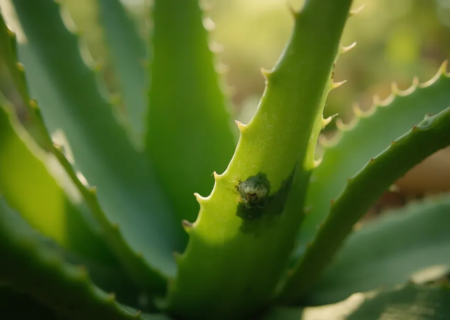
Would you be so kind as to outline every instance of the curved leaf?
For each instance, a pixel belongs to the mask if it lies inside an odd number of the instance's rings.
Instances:
[[[331,209],[330,213],[318,232],[314,240],[293,270],[280,296],[282,303],[291,304],[299,301],[311,288],[324,268],[328,265],[344,240],[352,230],[353,226],[391,184],[415,165],[436,151],[450,145],[450,107],[434,116],[426,116],[424,120],[400,138],[392,142],[390,146],[376,157],[371,159],[366,166],[347,182],[347,186],[337,199],[331,203]]]
[[[202,24],[203,16],[198,0],[155,0],[153,11],[153,28],[151,40],[152,55],[150,62],[149,108],[147,118],[147,136],[146,145],[151,163],[155,166],[158,176],[175,207],[178,220],[186,219],[193,222],[198,215],[198,205],[192,196],[194,192],[204,194],[210,191],[214,182],[212,175],[214,171],[220,172],[225,170],[227,163],[231,157],[235,146],[234,137],[231,132],[230,119],[226,109],[226,101],[219,85],[219,79],[214,68],[214,57],[208,46],[208,34]]]
[[[85,64],[79,51],[77,38],[66,29],[57,3],[50,0],[39,0],[31,2],[20,0],[2,0],[2,7],[7,4],[16,10],[19,20],[11,19],[11,23],[24,37],[19,44],[19,56],[27,69],[32,95],[39,100],[46,122],[55,140],[64,146],[65,154],[72,162],[77,175],[68,172],[79,186],[83,186],[81,181],[97,187],[100,205],[104,208],[105,216],[96,202],[95,191],[86,199],[94,213],[107,230],[113,246],[119,244],[119,248],[114,249],[118,253],[131,275],[140,286],[152,287],[164,281],[160,273],[174,274],[175,270],[172,251],[180,246],[170,211],[164,198],[159,192],[143,154],[137,152],[128,140],[125,132],[113,117],[111,109],[99,91],[94,73]],[[80,191],[87,197],[87,189],[80,187]],[[54,151],[61,162],[64,158]],[[160,286],[159,291],[165,290]]]
[[[404,91],[400,91],[394,86],[391,96],[382,102],[375,102],[370,111],[363,112],[356,108],[353,125],[340,126],[338,141],[333,145],[327,147],[320,165],[313,171],[306,201],[306,206],[309,211],[302,224],[298,237],[298,243],[295,255],[296,260],[304,251],[307,244],[312,241],[317,231],[319,224],[324,221],[330,209],[330,200],[334,199],[344,190],[347,180],[363,167],[365,163],[380,152],[395,139],[411,128],[413,124],[418,123],[427,113],[435,114],[450,106],[450,78],[446,71],[446,63],[444,63],[433,79],[420,85],[415,81],[411,87]]]
[[[58,184],[49,172],[46,164],[60,170],[56,159],[50,155],[43,154],[38,148],[21,129],[13,116],[7,112],[5,103],[0,95],[0,194],[7,200],[11,207],[20,212],[22,216],[33,227],[37,229],[44,235],[54,240],[62,246],[76,253],[94,260],[108,262],[114,261],[109,250],[105,245],[98,230],[98,226],[90,220],[85,207],[77,190],[70,189],[71,197],[67,196],[65,192]]]
[[[267,71],[267,87],[257,112],[248,125],[239,124],[241,132],[240,140],[233,157],[226,171],[221,175],[215,175],[216,183],[210,196],[206,198],[196,196],[201,207],[199,217],[193,225],[185,223],[190,239],[187,249],[178,260],[179,272],[169,292],[169,309],[176,316],[196,319],[203,318],[227,319],[239,317],[245,318],[264,306],[272,297],[293,246],[301,215],[295,210],[290,210],[292,187],[301,186],[294,195],[296,201],[304,194],[309,172],[313,167],[315,141],[311,136],[318,135],[322,124],[322,112],[325,98],[330,88],[333,63],[337,53],[340,39],[350,8],[352,0],[309,0],[295,17],[295,25],[291,39],[283,55],[271,73]]]
[[[430,275],[443,269],[450,268],[450,233],[448,229],[450,222],[450,196],[413,204],[396,212],[382,216],[373,222],[369,222],[351,235],[335,259],[318,282],[311,294],[306,297],[307,304],[325,304],[341,300],[355,292],[367,291],[381,286],[401,284],[414,277]]]
[[[143,64],[146,54],[144,41],[140,37],[133,22],[128,16],[123,4],[118,0],[97,0],[101,24],[103,28],[112,58],[114,68],[119,81],[121,91],[126,108],[126,113],[131,132],[139,146],[143,145],[144,128],[146,105],[146,71]]]
[[[119,320],[126,319],[145,319],[140,316],[140,312],[121,305],[116,302],[113,294],[108,294],[95,287],[90,281],[85,268],[81,266],[74,266],[65,262],[62,258],[58,250],[50,246],[46,246],[44,240],[35,232],[14,212],[0,198],[0,252],[2,259],[0,266],[0,281],[20,292],[26,293],[55,311],[72,319],[115,319]]]
[[[38,109],[34,108],[29,96],[23,67],[17,60],[17,55],[16,38],[14,33],[8,29],[2,16],[0,13],[0,57],[5,63],[13,82],[17,89],[22,100],[22,103],[26,110],[27,116],[22,119],[22,122],[27,130],[40,146],[47,150],[51,149],[51,141],[46,128],[42,121],[41,116]]]

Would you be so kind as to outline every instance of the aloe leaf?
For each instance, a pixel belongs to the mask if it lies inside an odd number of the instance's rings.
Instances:
[[[408,284],[392,289],[381,289],[374,291],[363,293],[356,293],[344,301],[334,304],[317,307],[295,308],[277,308],[272,310],[266,315],[261,318],[264,320],[326,320],[330,319],[337,320],[358,320],[362,319],[367,320],[390,319],[436,320],[447,319],[450,312],[450,290],[448,285],[440,286],[421,286],[412,284]]]
[[[409,280],[426,276],[450,268],[450,235],[448,231],[450,206],[450,196],[412,204],[407,207],[385,215],[355,231],[349,238],[336,258],[319,280],[312,293],[306,298],[309,304],[326,304],[341,300],[356,292],[371,290],[380,286],[401,284]]]
[[[144,259],[141,254],[136,254],[123,237],[119,230],[118,225],[110,223],[99,204],[96,193],[96,189],[89,186],[82,182],[83,176],[73,168],[72,164],[68,161],[60,146],[53,144],[49,149],[59,161],[82,195],[101,230],[99,231],[105,238],[113,251],[120,259],[125,268],[138,285],[146,290],[160,292],[165,292],[165,280],[158,271],[152,269]],[[38,116],[32,120],[41,124],[36,124],[45,129],[45,127],[40,110],[35,100],[29,100],[29,106],[35,111]],[[28,91],[25,90],[22,97],[24,101],[28,99]],[[50,142],[51,140],[47,131],[43,132]],[[47,157],[52,161],[52,166],[58,166],[54,162],[51,156]],[[25,74],[22,67],[23,76],[21,81],[25,81]],[[6,6],[11,15],[12,7]],[[1,2],[3,10],[7,2]],[[14,62],[16,57],[12,55],[12,61]],[[116,282],[121,278],[116,277]],[[108,281],[102,281],[103,285]],[[24,82],[24,87],[26,90],[26,85]],[[7,33],[8,36],[13,33]],[[5,26],[4,30],[7,30]]]
[[[7,112],[5,103],[0,96],[0,193],[8,202],[11,207],[21,213],[22,217],[27,220],[30,225],[69,250],[89,258],[110,263],[114,260],[109,250],[101,239],[99,232],[92,232],[99,229],[94,222],[90,220],[77,189],[71,191],[71,196],[68,196],[51,175],[46,165],[51,165],[54,169],[58,169],[58,164],[55,158],[40,151],[38,147],[22,129],[11,112]]]
[[[408,130],[414,124],[420,121],[426,113],[435,114],[450,106],[450,78],[446,71],[446,63],[444,63],[433,79],[420,85],[415,81],[411,87],[404,91],[399,91],[394,84],[391,96],[382,102],[376,101],[368,112],[362,112],[356,107],[353,124],[339,127],[338,142],[326,148],[324,156],[320,165],[313,172],[307,198],[306,205],[310,210],[300,229],[295,257],[298,258],[305,250],[307,243],[312,241],[320,223],[324,221],[330,209],[330,200],[335,199],[345,187],[347,179],[353,176],[372,157],[378,154],[392,141]]]
[[[368,162],[365,167],[349,180],[346,187],[336,200],[331,203],[330,213],[325,221],[321,226],[314,240],[293,270],[279,298],[282,303],[289,304],[298,302],[311,288],[324,268],[328,265],[344,240],[352,230],[353,226],[388,187],[397,179],[428,156],[440,149],[450,145],[450,107],[434,116],[426,116],[424,120],[404,135],[392,142],[389,147]]]
[[[77,37],[66,29],[60,14],[60,7],[56,2],[49,0],[26,1],[20,0],[9,1],[2,0],[2,8],[7,4],[17,12],[18,20],[12,20],[11,24],[24,35],[25,41],[19,43],[19,56],[26,68],[32,96],[39,100],[45,120],[55,140],[63,145],[66,155],[72,162],[76,175],[72,173],[67,162],[65,166],[85,196],[87,188],[82,189],[82,183],[96,186],[99,202],[105,213],[93,201],[97,199],[93,188],[86,201],[91,204],[93,212],[107,230],[109,242],[120,247],[113,249],[118,253],[130,274],[142,286],[151,287],[162,282],[161,270],[171,275],[175,273],[175,264],[173,260],[172,251],[180,246],[170,211],[164,198],[159,192],[144,155],[136,151],[128,139],[126,133],[113,116],[111,108],[103,97],[97,84],[95,75],[84,62],[79,50]],[[54,151],[59,160],[64,162],[64,157]]]
[[[93,280],[104,288],[109,288],[116,291],[120,297],[127,296],[136,296],[137,289],[129,284],[130,280],[120,269],[116,259],[106,245],[104,239],[104,229],[92,216],[82,196],[53,155],[44,153],[38,148],[16,120],[11,108],[2,101],[0,96],[0,193],[8,202],[10,207],[19,212],[28,223],[42,234],[56,242],[65,249],[64,256],[72,261],[84,263],[93,274]],[[64,182],[64,189],[56,182],[51,173],[59,176],[60,180]]]
[[[235,317],[239,313],[244,319],[271,299],[280,276],[292,248],[301,217],[296,210],[284,210],[292,183],[302,186],[307,184],[309,171],[313,168],[315,140],[309,138],[319,133],[322,123],[322,111],[325,98],[330,88],[332,67],[338,50],[339,41],[351,4],[350,0],[331,1],[311,0],[306,2],[301,12],[295,14],[295,26],[293,34],[284,54],[272,72],[267,72],[267,87],[255,116],[248,125],[238,124],[241,134],[237,149],[225,173],[215,176],[216,183],[210,196],[206,198],[196,196],[201,207],[199,216],[195,224],[184,223],[190,238],[187,250],[178,259],[178,274],[169,291],[169,311],[176,315],[195,319],[204,318],[227,319]],[[302,196],[295,193],[295,200]]]
[[[232,155],[235,144],[231,130],[229,114],[226,110],[226,101],[219,85],[219,78],[214,69],[214,57],[208,46],[208,34],[202,24],[203,16],[198,0],[155,0],[153,10],[153,26],[151,44],[149,103],[147,119],[147,136],[146,145],[150,160],[156,169],[158,176],[175,207],[177,218],[194,221],[198,213],[198,206],[191,195],[195,192],[205,194],[211,190],[214,182],[212,175],[214,171],[223,171]]]
[[[148,316],[140,316],[140,311],[121,305],[115,301],[114,294],[108,294],[99,289],[90,282],[85,267],[68,264],[62,258],[58,250],[44,244],[40,236],[34,231],[13,211],[2,201],[0,201],[0,252],[2,259],[0,266],[0,281],[10,286],[16,290],[27,294],[56,312],[66,316],[71,319],[125,319],[153,319]]]
[[[12,79],[22,99],[22,103],[26,110],[27,116],[22,122],[27,130],[40,145],[42,147],[48,150],[51,146],[51,140],[48,135],[45,126],[41,120],[41,116],[38,110],[32,104],[28,94],[28,89],[25,80],[25,76],[23,67],[17,60],[17,55],[16,38],[14,33],[8,29],[1,14],[0,15],[0,58],[4,61]]]
[[[137,31],[136,26],[133,21],[129,18],[123,4],[118,0],[98,0],[98,4],[100,19],[110,51],[114,68],[118,79],[122,97],[125,104],[128,123],[131,131],[139,147],[143,144],[146,103],[146,71],[143,64],[146,57],[146,51],[144,43]]]

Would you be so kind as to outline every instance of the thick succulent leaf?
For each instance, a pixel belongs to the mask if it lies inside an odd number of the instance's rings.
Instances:
[[[408,90],[401,92],[394,85],[391,96],[383,102],[375,102],[370,111],[362,113],[359,109],[355,109],[354,125],[339,126],[338,142],[327,148],[321,163],[313,172],[307,198],[306,205],[309,211],[300,229],[295,257],[298,258],[305,250],[307,243],[312,241],[320,223],[324,221],[330,209],[330,200],[335,199],[345,187],[348,178],[352,177],[370,159],[381,152],[386,146],[421,120],[426,113],[435,114],[450,106],[450,77],[445,72],[446,63],[444,63],[434,78],[424,84],[418,85],[416,81]]]
[[[241,137],[233,158],[224,174],[215,176],[216,183],[209,198],[197,197],[201,207],[199,217],[193,225],[185,223],[190,239],[186,252],[178,259],[179,273],[169,291],[169,308],[171,312],[182,317],[196,319],[207,318],[224,319],[246,317],[271,299],[278,281],[292,248],[301,217],[296,210],[284,210],[285,203],[291,204],[288,196],[292,184],[301,186],[304,194],[309,172],[313,165],[314,143],[309,137],[320,132],[324,99],[330,88],[330,77],[339,45],[339,41],[351,4],[351,0],[309,0],[295,18],[295,27],[291,40],[282,57],[271,73],[267,72],[268,84],[257,113],[248,125],[239,124]],[[303,193],[295,193],[296,202]]]
[[[113,63],[119,83],[121,91],[121,95],[125,104],[128,123],[132,134],[140,147],[143,143],[146,103],[146,71],[144,67],[144,60],[146,56],[145,44],[138,33],[135,24],[128,15],[122,3],[118,0],[97,0],[98,4],[100,19],[109,48]]]
[[[384,215],[372,222],[355,231],[349,238],[337,257],[319,280],[312,293],[306,299],[308,304],[321,304],[332,303],[344,299],[355,292],[367,291],[385,285],[394,285],[403,283],[410,279],[420,279],[427,276],[432,277],[434,272],[439,277],[439,271],[444,271],[450,268],[450,234],[447,229],[450,224],[450,196],[410,205],[396,212]]]
[[[4,100],[0,96],[0,192],[12,208],[21,213],[22,217],[27,220],[30,225],[38,230],[44,235],[52,239],[70,251],[98,261],[110,262],[114,261],[99,232],[93,232],[99,229],[91,219],[77,189],[67,188],[71,193],[69,197],[52,176],[46,164],[59,174],[64,176],[65,172],[54,157],[41,152],[38,147],[22,129],[9,109]]]
[[[365,293],[358,293],[353,295],[346,300],[335,304],[317,307],[297,308],[280,308],[272,310],[265,316],[261,318],[265,320],[327,320],[331,319],[336,320],[358,320],[362,319],[367,320],[389,319],[404,320],[441,320],[449,318],[450,310],[450,289],[448,285],[442,286],[421,286],[409,284],[404,286],[392,289],[382,289]]]
[[[331,212],[319,230],[314,240],[293,270],[281,295],[280,300],[284,303],[291,304],[299,301],[312,287],[319,275],[328,264],[356,223],[370,207],[393,182],[414,166],[433,153],[440,149],[450,145],[450,107],[434,116],[426,116],[425,119],[407,133],[391,143],[389,147],[377,156],[369,161],[364,168],[348,181],[346,187],[336,200],[331,203]]]
[[[85,201],[93,215],[94,221],[98,222],[99,231],[103,235],[114,252],[120,259],[125,268],[138,285],[145,288],[146,290],[162,292],[165,290],[165,280],[157,274],[148,271],[149,267],[141,255],[134,253],[119,231],[118,226],[109,222],[98,202],[96,194],[96,189],[88,186],[80,181],[83,176],[79,175],[68,161],[59,146],[55,144],[50,144],[49,150],[54,154],[73,182],[83,196]],[[52,141],[46,129],[39,109],[35,101],[29,99],[29,105],[37,116],[32,121],[36,123],[37,127],[44,128],[40,133],[44,135],[44,140]],[[47,155],[48,160],[54,168],[59,166],[51,156]],[[24,101],[28,99],[28,93],[25,82],[24,85],[25,90],[22,96]],[[108,280],[101,279],[100,281],[106,288],[110,287]],[[123,278],[116,275],[115,287],[119,286],[118,280]],[[15,66],[16,57],[11,55],[13,63],[11,67]],[[58,171],[58,177],[65,177],[64,172]],[[108,274],[103,271],[95,272],[95,275],[100,274]],[[68,187],[71,184],[64,180],[64,184]],[[5,2],[2,2],[2,8],[5,9]],[[6,6],[10,13],[11,15],[11,7]],[[23,66],[20,70],[25,76]],[[10,36],[13,34],[9,32],[5,36]],[[5,26],[2,30],[8,31]],[[22,77],[22,81],[25,81],[25,77]],[[11,41],[16,40],[12,37]],[[95,281],[99,280],[97,276]],[[72,194],[74,191],[70,189]]]
[[[7,7],[15,9],[18,19],[9,21],[19,35],[19,57],[26,67],[32,95],[37,98],[42,106],[42,112],[55,140],[63,145],[66,155],[75,165],[76,175],[70,172],[70,165],[64,164],[91,206],[99,221],[107,230],[107,237],[115,248],[133,278],[142,286],[153,287],[156,281],[162,283],[161,276],[158,271],[173,275],[176,269],[171,252],[180,245],[167,203],[155,183],[144,155],[135,150],[123,130],[114,118],[110,107],[101,94],[97,85],[95,74],[90,70],[83,60],[79,50],[77,37],[68,31],[63,22],[58,4],[50,0],[39,0],[31,2],[20,0],[2,0],[2,8]],[[94,193],[87,197],[87,189],[83,189],[80,181],[96,186],[100,204],[106,215],[100,210]],[[158,270],[152,269],[143,261],[142,257]],[[55,152],[61,162],[65,160],[61,155]]]
[[[0,198],[0,253],[2,260],[0,267],[0,281],[20,292],[28,294],[39,302],[64,315],[71,319],[142,319],[153,318],[141,316],[139,311],[123,306],[116,302],[113,294],[107,294],[93,285],[90,281],[85,267],[72,265],[65,262],[61,256],[59,250],[47,245],[44,239],[27,225],[15,211],[11,210]]]
[[[178,218],[194,221],[198,213],[198,206],[191,194],[195,192],[203,194],[210,192],[214,182],[212,175],[214,171],[223,171],[232,155],[235,144],[231,129],[229,116],[226,110],[226,101],[219,85],[219,78],[214,69],[214,57],[208,46],[208,34],[202,23],[203,16],[198,0],[155,0],[153,11],[153,29],[151,41],[149,104],[147,119],[147,149],[151,162],[157,170],[158,176],[175,207]]]
[[[17,51],[15,34],[7,28],[2,15],[0,13],[0,57],[4,62],[9,71],[11,78],[15,85],[22,99],[22,103],[26,110],[27,116],[21,120],[27,130],[42,147],[47,150],[51,148],[51,140],[48,135],[45,126],[41,120],[41,116],[38,109],[34,108],[29,97],[27,86],[25,80],[25,76],[23,66],[17,62]]]
[[[0,194],[8,201],[9,205],[21,215],[32,227],[64,248],[64,257],[78,263],[85,263],[92,274],[94,282],[104,288],[113,290],[122,298],[130,298],[135,303],[139,290],[133,286],[129,279],[119,267],[117,261],[102,238],[104,229],[92,217],[81,194],[73,184],[56,158],[51,154],[46,154],[41,151],[18,123],[10,108],[2,102],[0,98]],[[63,190],[50,173],[57,175],[64,184]]]

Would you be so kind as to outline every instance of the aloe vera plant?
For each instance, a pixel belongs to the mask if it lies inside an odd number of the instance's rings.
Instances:
[[[107,99],[96,69],[79,45],[79,36],[60,4],[52,0],[0,0],[0,56],[21,99],[15,106],[0,97],[0,318],[5,319],[335,319],[376,319],[393,316],[397,319],[444,319],[450,315],[450,292],[445,277],[450,265],[450,236],[448,232],[450,197],[445,195],[407,206],[354,230],[354,226],[387,188],[414,166],[439,149],[450,145],[450,81],[445,62],[432,80],[414,84],[404,92],[393,86],[390,98],[376,102],[368,112],[355,109],[355,120],[350,126],[337,121],[339,131],[334,141],[322,141],[326,150],[321,161],[316,160],[315,151],[321,130],[333,119],[322,116],[327,94],[342,83],[333,82],[335,63],[339,55],[353,47],[341,47],[340,38],[351,11],[352,0],[306,0],[301,10],[291,12],[295,22],[290,41],[272,71],[263,71],[267,86],[255,115],[248,124],[237,123],[240,138],[236,146],[226,102],[208,45],[208,35],[202,23],[203,13],[197,0],[155,0],[150,11],[152,26],[148,41],[143,41],[119,0],[97,0],[99,16],[109,47],[126,111],[120,115]]]

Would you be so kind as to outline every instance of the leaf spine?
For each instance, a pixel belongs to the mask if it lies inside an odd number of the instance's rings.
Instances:
[[[322,118],[322,128],[324,128],[337,116],[338,116],[337,112],[336,114],[330,116],[326,118]]]
[[[87,189],[92,195],[96,196],[97,194],[97,188],[94,186],[90,187],[87,187]]]
[[[235,120],[235,122],[240,132],[243,133],[245,130],[246,129],[246,125],[245,125],[240,122],[241,121]]]
[[[116,298],[116,294],[113,292],[111,292],[108,296],[106,300],[110,303],[114,303]]]
[[[314,168],[317,168],[321,163],[323,159],[322,157],[318,159],[315,159],[314,162]]]
[[[224,48],[224,46],[216,41],[210,41],[208,45],[210,51],[216,54],[223,52]]]
[[[208,199],[204,197],[203,197],[197,193],[194,193],[194,195],[198,203],[201,205]]]
[[[77,271],[77,277],[80,279],[87,280],[88,278],[88,273],[87,269],[85,265],[80,265],[76,267]]]
[[[205,29],[210,32],[214,31],[216,26],[215,25],[214,21],[209,17],[205,17],[202,22]]]
[[[349,51],[354,48],[357,44],[357,42],[353,42],[353,43],[347,46],[341,46],[340,48],[340,52],[338,53],[343,54]]]
[[[189,233],[192,229],[195,226],[192,223],[184,219],[182,221],[182,226],[187,233]]]
[[[331,138],[327,138],[325,135],[321,134],[318,139],[319,143],[325,148],[330,148],[336,145],[340,141],[342,134],[342,132],[338,130]]]
[[[358,14],[364,10],[365,6],[364,4],[360,6],[355,9],[351,10],[350,9],[349,16],[350,17],[351,17],[357,14]]]
[[[272,73],[271,71],[264,68],[260,68],[260,71],[266,81],[267,84],[267,80],[268,82],[270,76]]]
[[[419,84],[418,83],[418,87],[423,88],[427,87],[431,85],[436,82],[439,78],[443,76],[447,76],[447,75],[446,71],[448,62],[446,59],[441,65],[435,75],[429,80],[423,83]]]
[[[291,3],[286,1],[286,4],[291,15],[294,19],[295,21],[298,18],[299,14],[299,12],[295,10]]]
[[[332,90],[338,88],[342,85],[348,81],[346,80],[342,80],[344,81],[337,82],[333,82],[332,81],[330,90]]]
[[[341,118],[337,119],[336,122],[336,127],[337,127],[339,131],[343,131],[343,132],[352,130],[356,125],[359,121],[359,118],[355,116],[356,117],[353,117],[351,121],[347,124],[344,123]]]
[[[36,110],[40,109],[39,108],[35,99],[30,99],[29,101],[29,105],[32,109]]]
[[[410,87],[404,90],[399,89],[397,85],[396,83],[395,85],[396,91],[396,95],[401,96],[406,96],[414,92],[419,85],[419,81],[418,77],[414,77],[412,81],[412,83]]]
[[[225,64],[221,62],[219,62],[215,64],[214,68],[217,73],[221,75],[225,74],[229,71],[229,67]]]

